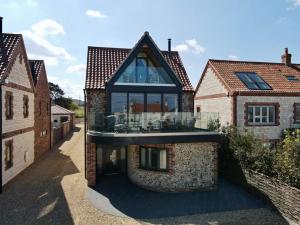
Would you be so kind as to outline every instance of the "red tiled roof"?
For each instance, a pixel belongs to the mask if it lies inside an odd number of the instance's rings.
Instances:
[[[10,62],[11,61],[15,51],[16,51],[18,45],[21,41],[22,37],[20,34],[10,34],[2,33],[4,34],[0,35],[0,78],[1,82],[4,78],[4,75],[7,68]]]
[[[51,114],[57,114],[55,115],[64,114],[74,114],[74,112],[62,107],[58,105],[55,105],[51,106]]]
[[[42,60],[29,60],[29,64],[31,69],[32,76],[33,78],[34,84],[35,86],[38,80],[39,80],[43,65],[44,65],[44,61]]]
[[[249,91],[245,84],[235,75],[235,72],[254,72],[258,74],[265,81],[272,87],[272,90],[264,90],[264,92],[300,92],[300,68],[300,64],[292,64],[291,66],[287,66],[282,63],[256,62],[240,61],[218,60],[208,60],[208,66],[211,66],[215,72],[216,72],[220,79],[230,91]],[[285,76],[294,76],[299,79],[299,81],[289,81]],[[252,92],[261,92],[261,90],[249,90]]]
[[[132,49],[119,48],[93,47],[89,47],[88,50],[87,71],[85,87],[87,89],[105,89],[105,84],[116,71],[129,54]],[[167,51],[161,51],[162,55],[163,55],[167,62],[181,81],[183,85],[183,91],[194,91],[179,55],[175,50],[170,53]]]

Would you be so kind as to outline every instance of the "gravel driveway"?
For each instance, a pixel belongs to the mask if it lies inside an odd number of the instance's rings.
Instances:
[[[225,212],[201,214],[197,215],[180,217],[138,221],[134,219],[118,217],[106,214],[93,207],[91,203],[86,199],[86,183],[84,177],[84,150],[83,146],[84,136],[84,132],[83,125],[79,125],[73,134],[69,135],[65,142],[60,143],[50,152],[4,187],[4,193],[0,195],[0,225],[6,225],[11,224],[15,225],[20,224],[57,224],[61,225],[74,224],[94,225],[101,224],[107,225],[114,224],[118,225],[123,224],[173,224],[226,225],[240,225],[244,224],[255,225],[264,224],[281,225],[288,224],[283,219],[268,209],[264,208],[259,209],[239,210]]]

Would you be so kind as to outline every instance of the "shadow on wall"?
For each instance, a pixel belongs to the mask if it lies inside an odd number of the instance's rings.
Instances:
[[[165,193],[155,192],[143,189],[131,183],[126,176],[116,175],[112,176],[104,176],[96,187],[88,192],[87,196],[94,206],[107,213],[119,216],[128,216],[137,219],[148,220],[169,217],[187,216],[197,214],[223,212],[240,210],[265,208],[267,207],[262,200],[254,197],[241,188],[220,178],[219,183],[219,187],[217,191],[196,192],[176,193]]]
[[[5,186],[3,194],[0,197],[0,224],[65,224],[63,225],[74,224],[61,184],[63,177],[72,174],[80,172],[69,157],[61,153],[60,149],[56,148],[55,150],[47,153],[43,156],[34,164],[19,175]]]

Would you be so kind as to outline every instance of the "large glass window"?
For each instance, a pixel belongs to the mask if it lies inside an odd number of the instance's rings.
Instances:
[[[273,105],[268,105],[264,106],[263,105],[259,106],[248,106],[247,110],[248,116],[247,114],[248,120],[248,124],[253,125],[271,125],[275,124],[275,106]]]
[[[272,89],[269,84],[268,84],[258,75],[254,72],[238,72],[236,73],[235,73],[240,80],[250,89],[259,90],[268,90]]]
[[[147,94],[147,112],[161,112],[161,94]]]
[[[126,113],[127,111],[127,93],[112,93],[111,96],[111,112],[122,112]]]
[[[137,83],[147,83],[147,79],[148,67],[147,58],[143,57],[138,57],[136,60],[137,79]]]
[[[165,149],[157,148],[141,147],[140,150],[140,167],[144,169],[155,170],[167,170],[167,150]]]
[[[129,93],[129,113],[137,113],[144,112],[144,93]]]
[[[177,94],[164,94],[163,97],[164,101],[163,99],[163,111],[166,112],[177,112],[178,110],[178,98]]]

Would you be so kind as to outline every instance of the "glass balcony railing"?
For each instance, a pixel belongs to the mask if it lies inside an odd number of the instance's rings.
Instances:
[[[92,110],[88,115],[87,120],[87,126],[89,131],[112,133],[144,133],[167,132],[185,132],[200,131],[207,130],[210,123],[217,121],[219,117],[218,113],[210,113],[176,112],[152,113],[148,112],[138,113],[97,113]]]

